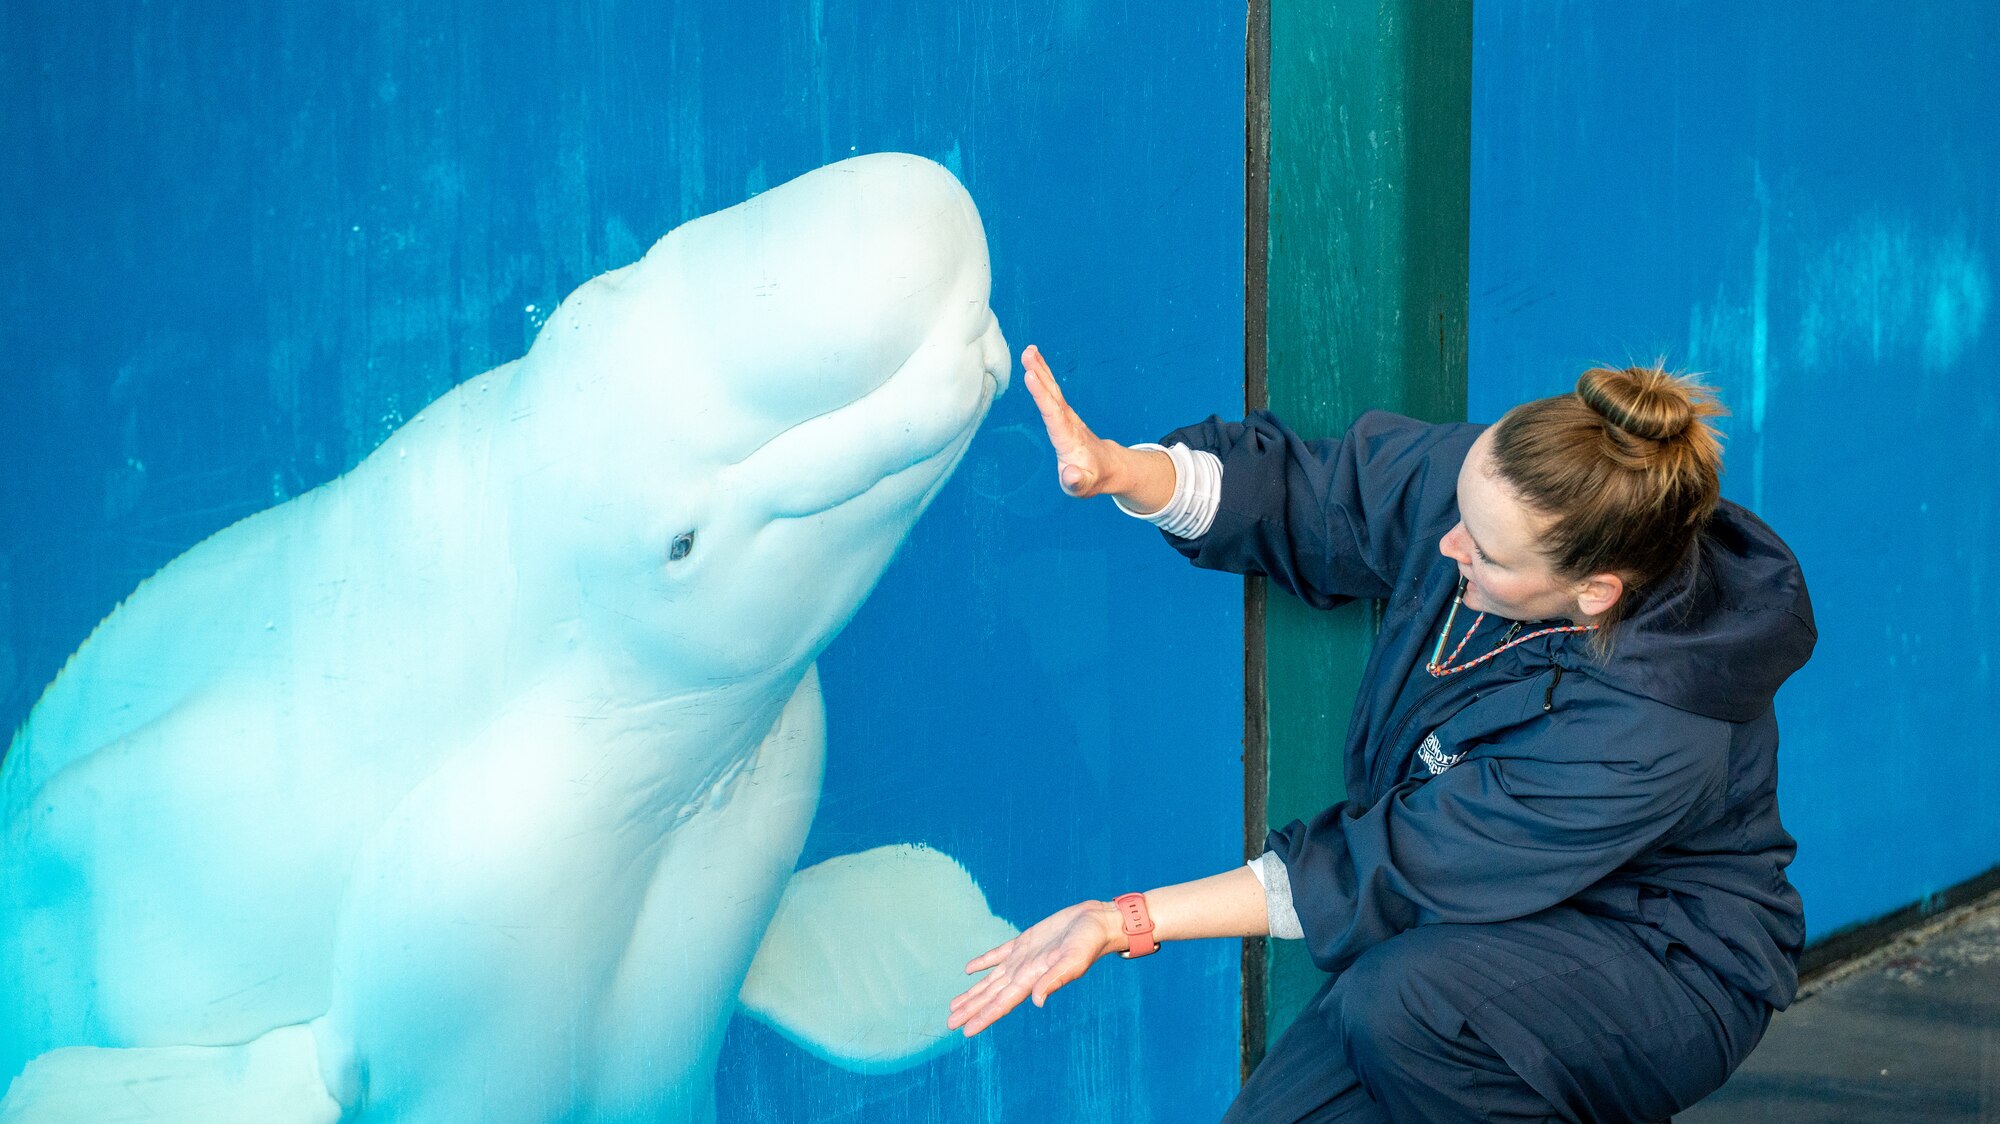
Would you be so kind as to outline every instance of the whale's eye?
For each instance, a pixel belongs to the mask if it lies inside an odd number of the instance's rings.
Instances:
[[[680,535],[673,540],[668,553],[669,562],[675,562],[685,559],[690,553],[694,543],[695,535],[693,530]]]

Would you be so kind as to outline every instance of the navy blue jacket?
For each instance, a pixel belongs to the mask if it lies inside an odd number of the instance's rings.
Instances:
[[[1362,415],[1339,442],[1304,440],[1261,411],[1238,424],[1213,418],[1162,439],[1215,453],[1223,462],[1221,507],[1204,537],[1167,540],[1202,567],[1262,576],[1316,607],[1362,598],[1384,600],[1384,613],[1345,743],[1346,801],[1270,833],[1267,845],[1285,861],[1306,942],[1318,967],[1336,973],[1373,945],[1420,924],[1500,922],[1562,904],[1631,923],[1663,955],[1676,943],[1725,982],[1780,1009],[1793,999],[1804,932],[1801,900],[1783,873],[1796,849],[1777,812],[1775,689],[1808,659],[1817,638],[1805,583],[1793,554],[1771,529],[1745,508],[1723,501],[1689,560],[1676,573],[1633,594],[1606,659],[1592,656],[1589,633],[1547,635],[1442,681],[1423,670],[1457,585],[1458,565],[1438,552],[1439,539],[1457,522],[1456,475],[1482,425],[1431,425],[1379,411]],[[1490,651],[1513,622],[1489,615],[1460,660]],[[1460,612],[1452,645],[1476,614]]]

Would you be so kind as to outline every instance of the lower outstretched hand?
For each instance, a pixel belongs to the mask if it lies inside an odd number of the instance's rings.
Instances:
[[[965,970],[969,975],[992,967],[993,971],[951,1002],[948,1029],[962,1029],[966,1038],[978,1034],[1015,1008],[1025,997],[1041,1007],[1051,993],[1081,976],[1101,956],[1127,947],[1122,925],[1115,910],[1105,902],[1091,901],[1071,906],[1035,924],[1018,936],[970,961]]]

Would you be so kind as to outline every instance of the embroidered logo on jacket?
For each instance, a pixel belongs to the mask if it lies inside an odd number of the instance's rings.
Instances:
[[[1418,750],[1418,754],[1433,776],[1440,775],[1464,758],[1465,753],[1445,754],[1435,733],[1428,735]]]

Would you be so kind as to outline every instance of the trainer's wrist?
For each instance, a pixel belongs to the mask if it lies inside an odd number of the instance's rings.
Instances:
[[[1128,511],[1142,515],[1157,513],[1173,500],[1177,482],[1177,472],[1171,457],[1160,449],[1137,449],[1107,441],[1103,460],[1110,468],[1103,490],[1109,493]]]
[[[1104,952],[1109,953],[1123,953],[1130,949],[1130,937],[1125,933],[1121,912],[1109,901],[1092,901],[1090,905],[1092,918],[1098,923],[1104,934]]]

